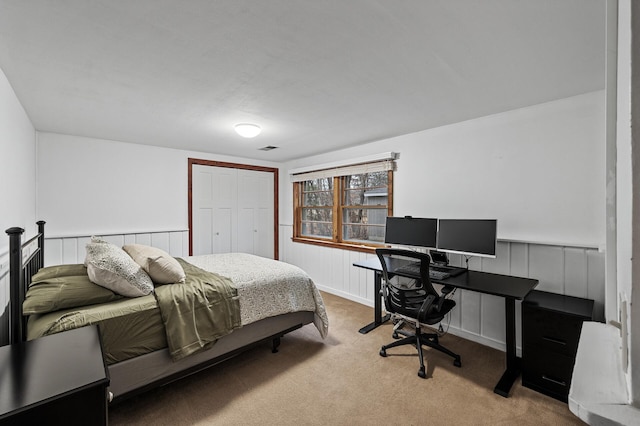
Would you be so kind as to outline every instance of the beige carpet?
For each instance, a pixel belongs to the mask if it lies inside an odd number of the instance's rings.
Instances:
[[[506,399],[492,392],[504,368],[504,353],[451,335],[441,337],[441,343],[462,356],[462,368],[454,367],[451,357],[426,348],[427,379],[417,377],[418,364],[417,353],[412,346],[391,349],[387,358],[379,357],[380,345],[391,342],[391,324],[386,324],[365,335],[358,333],[359,328],[372,320],[373,312],[371,308],[323,292],[330,322],[330,331],[328,339],[322,340],[314,326],[308,325],[284,337],[278,354],[271,354],[269,345],[265,344],[206,371],[123,402],[110,408],[110,425],[443,425],[563,425],[582,424],[563,403],[522,386],[519,379],[513,386],[510,397]]]

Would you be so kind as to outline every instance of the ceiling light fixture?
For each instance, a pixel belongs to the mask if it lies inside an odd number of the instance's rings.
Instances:
[[[234,126],[236,132],[241,136],[247,138],[252,138],[258,135],[261,131],[261,127],[255,124],[247,123],[239,123]]]

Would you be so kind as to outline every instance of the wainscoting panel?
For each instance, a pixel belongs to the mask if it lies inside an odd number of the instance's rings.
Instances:
[[[124,244],[140,244],[147,245],[151,246],[152,244],[151,238],[151,234],[126,234],[124,240]]]
[[[588,298],[588,285],[583,284],[588,283],[587,270],[588,259],[585,255],[584,250],[576,248],[565,248],[564,251],[564,286],[563,293],[572,295],[577,297]]]
[[[604,254],[593,248],[567,247],[504,241],[498,241],[496,259],[473,257],[469,259],[469,269],[537,278],[540,282],[537,289],[595,300],[596,319],[604,319]],[[291,242],[292,230],[291,225],[280,225],[280,260],[299,266],[307,272],[321,290],[370,306],[374,304],[373,272],[351,266],[355,262],[369,258],[371,254]],[[505,341],[504,318],[505,307],[503,298],[467,291],[457,290],[454,296],[457,306],[451,313],[448,322],[449,332],[504,351]],[[106,240],[120,246],[132,243],[146,244],[160,248],[177,257],[188,256],[188,230],[151,232],[102,235]],[[47,238],[45,242],[45,265],[83,263],[86,255],[85,247],[91,235]],[[0,315],[5,315],[9,299],[8,278],[8,254],[0,255]],[[516,305],[517,325],[517,345],[521,343],[521,309],[519,301]],[[465,258],[460,255],[450,255],[452,265],[466,266]],[[6,327],[0,327],[0,343],[6,339]],[[0,324],[6,323],[3,317]]]
[[[481,314],[482,310],[482,294],[475,292],[469,292],[458,290],[456,292],[459,298],[456,305],[459,307],[458,312],[460,313],[461,319],[459,327],[475,335],[481,335],[481,324],[482,318]]]
[[[595,318],[598,320],[604,320],[604,292],[605,292],[603,283],[605,282],[605,253],[594,250],[589,250],[586,252],[587,262],[587,298],[595,300]],[[578,297],[576,294],[567,293],[567,294]]]
[[[536,289],[555,293],[564,294],[565,263],[563,253],[563,248],[558,246],[538,245],[530,245],[529,250],[529,276],[537,278],[540,282]]]
[[[480,335],[495,342],[505,342],[505,329],[504,325],[505,313],[505,299],[497,296],[481,294],[481,309],[479,322],[481,326]],[[464,292],[465,295],[472,292]]]
[[[100,235],[103,239],[118,246],[122,246],[126,244],[141,244],[148,245],[162,249],[175,257],[183,257],[188,256],[188,230],[177,230],[175,231],[164,231],[140,233],[129,233],[105,235]],[[86,255],[86,244],[90,242],[91,236],[71,236],[63,237],[45,238],[45,266],[60,264],[71,264],[84,263]]]
[[[509,266],[508,275],[528,277],[529,273],[529,248],[528,244],[512,242],[508,244],[509,248],[508,252]],[[503,243],[498,245],[502,247]]]
[[[535,278],[539,280],[537,290],[588,298],[595,300],[596,319],[604,319],[604,279],[605,261],[604,254],[593,248],[570,247],[520,242],[498,241],[496,258],[471,257],[468,264],[470,269],[496,273]],[[280,225],[280,260],[296,265],[308,272],[319,289],[370,306],[374,305],[373,282],[374,276],[373,272],[352,266],[354,262],[374,256],[370,254],[291,242],[292,225]],[[450,333],[502,350],[505,348],[505,303],[503,298],[469,291],[457,290],[453,296],[458,306],[451,312],[448,323]],[[521,348],[521,302],[516,302],[517,347]],[[450,263],[456,266],[466,266],[466,258],[461,255],[449,255]],[[442,325],[447,328],[447,320]]]

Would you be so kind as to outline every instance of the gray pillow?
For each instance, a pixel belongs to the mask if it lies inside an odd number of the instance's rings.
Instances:
[[[159,284],[181,283],[185,281],[185,273],[182,267],[178,261],[167,253],[159,248],[138,244],[130,244],[123,246],[123,250],[130,255],[133,260],[142,267],[144,271],[148,273],[154,283]]]
[[[137,297],[147,295],[153,291],[153,282],[147,273],[123,250],[114,244],[102,242],[92,242],[87,244],[86,249],[87,253],[85,263],[87,266],[87,273],[91,281],[118,294],[129,297]]]

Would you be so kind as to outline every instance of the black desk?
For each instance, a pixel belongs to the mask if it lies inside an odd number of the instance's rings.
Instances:
[[[504,297],[505,303],[506,351],[506,369],[493,392],[507,398],[512,385],[521,372],[520,359],[516,354],[516,333],[515,300],[521,300],[538,284],[538,280],[526,278],[469,270],[459,275],[441,280],[431,279],[433,283],[449,285],[457,288]],[[390,315],[383,316],[380,293],[382,282],[382,268],[378,257],[373,257],[363,261],[355,262],[354,266],[374,271],[375,292],[374,307],[374,321],[361,329],[360,333],[367,333],[388,320]],[[399,259],[394,259],[392,264],[388,264],[388,271],[394,271],[407,262]],[[409,276],[406,272],[397,274]]]

